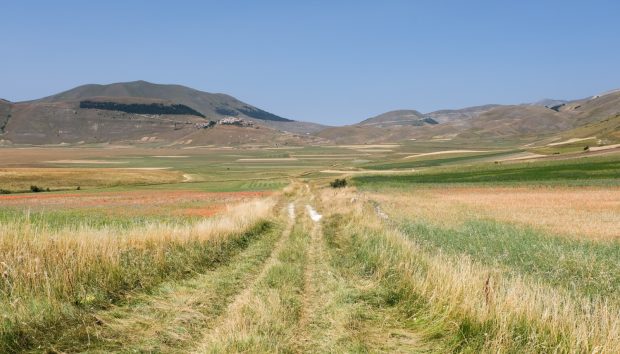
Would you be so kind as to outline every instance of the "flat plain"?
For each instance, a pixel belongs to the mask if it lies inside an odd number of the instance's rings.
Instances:
[[[541,150],[496,143],[466,146],[448,141],[412,141],[399,144],[345,145],[266,148],[144,148],[111,146],[2,148],[0,156],[0,313],[0,352],[609,352],[620,352],[620,231],[620,153],[617,149],[587,152],[556,144]],[[330,188],[329,182],[344,177],[349,184],[344,188]]]

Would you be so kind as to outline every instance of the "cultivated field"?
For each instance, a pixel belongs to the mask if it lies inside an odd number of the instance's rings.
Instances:
[[[548,155],[531,160],[514,159],[525,154],[547,154],[502,145],[452,146],[450,142],[427,141],[398,144],[296,147],[275,149],[243,148],[142,149],[117,147],[1,149],[0,161],[0,227],[0,352],[406,352],[620,353],[620,154],[572,152],[557,155],[550,145]],[[329,181],[345,177],[349,185],[344,188],[330,188]],[[32,193],[30,186],[42,188]]]

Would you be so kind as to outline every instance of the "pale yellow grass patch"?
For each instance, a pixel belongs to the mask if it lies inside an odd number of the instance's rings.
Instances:
[[[320,171],[321,173],[338,174],[350,174],[361,175],[384,174],[398,174],[414,172],[416,169],[410,169],[388,170],[375,170],[377,171],[369,170],[343,170],[327,169]]]
[[[394,150],[390,149],[356,149],[357,151],[367,153],[384,153],[391,152]]]
[[[130,162],[128,161],[117,161],[95,160],[88,160],[84,159],[84,160],[77,159],[71,160],[67,159],[65,160],[60,160],[46,161],[47,163],[64,164],[125,164]]]
[[[590,147],[589,150],[592,151],[599,151],[612,149],[619,148],[620,146],[620,144],[614,144],[612,145],[601,146],[595,147]]]
[[[237,159],[238,162],[272,162],[291,161],[297,161],[298,159],[293,157],[289,157],[287,158],[245,158]]]
[[[530,152],[522,152],[524,153],[519,153],[511,155],[502,159],[496,160],[501,162],[506,161],[513,161],[531,159],[539,158],[548,156],[548,155],[532,153]]]
[[[184,155],[156,155],[151,157],[160,158],[187,158],[190,156]]]
[[[591,137],[581,138],[573,138],[563,141],[551,143],[547,144],[547,146],[555,146],[573,143],[576,142],[589,140],[597,138],[594,136]]]
[[[380,148],[390,149],[397,148],[401,146],[401,144],[359,144],[355,145],[340,145],[332,146],[330,147],[335,147],[353,149],[370,149],[377,148],[382,149]]]
[[[296,154],[291,156],[294,157],[341,157],[354,157],[367,156],[370,154]]]
[[[440,155],[447,154],[471,153],[491,152],[493,151],[479,150],[443,150],[445,151],[441,151],[426,153],[422,153],[410,155],[404,158],[412,158],[426,156]]]

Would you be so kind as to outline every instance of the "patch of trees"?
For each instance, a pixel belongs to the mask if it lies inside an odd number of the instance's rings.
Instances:
[[[148,104],[132,103],[129,104],[113,102],[91,101],[80,101],[80,108],[85,109],[95,109],[117,111],[134,114],[166,115],[192,115],[204,118],[206,117],[199,112],[187,106],[180,104],[172,104],[168,105],[161,103],[152,103]]]
[[[563,103],[561,104],[559,104],[551,107],[547,107],[554,111],[559,112],[561,107],[565,106],[567,104]]]
[[[233,116],[236,117],[240,113],[233,109],[224,107],[219,107],[221,108],[216,108],[216,113],[227,116]]]
[[[431,117],[427,117],[423,119],[424,122],[428,124],[434,125],[438,124],[438,122],[432,118]]]
[[[238,111],[250,117],[257,119],[271,121],[291,122],[294,120],[287,119],[268,112],[264,111],[260,109],[248,106],[243,107],[238,109]]]
[[[0,133],[4,133],[5,131],[6,125],[7,125],[10,118],[11,118],[11,114],[8,114],[5,119],[0,118]]]

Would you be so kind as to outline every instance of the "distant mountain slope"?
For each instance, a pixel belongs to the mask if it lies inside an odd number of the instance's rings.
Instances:
[[[603,145],[620,143],[620,113],[618,113],[602,120],[585,124],[569,130],[560,133],[556,135],[556,141],[565,141],[571,139],[586,139],[591,137],[595,137],[599,144]]]
[[[12,104],[8,101],[6,100],[0,99],[0,134],[4,133],[5,132],[5,128],[8,123],[8,122],[11,117]]]
[[[356,125],[363,126],[375,126],[379,127],[400,126],[406,125],[411,126],[420,126],[428,124],[437,124],[437,122],[431,118],[427,117],[415,110],[397,110],[395,111],[390,111],[362,121]]]
[[[195,115],[159,114],[141,114],[112,110],[82,109],[74,102],[56,102],[54,103],[36,103],[0,104],[0,126],[4,126],[0,134],[0,142],[4,144],[32,144],[36,145],[53,144],[81,144],[104,143],[137,145],[146,144],[153,146],[171,145],[184,146],[207,145],[259,145],[268,146],[291,145],[302,145],[317,141],[314,137],[284,132],[256,124],[251,126],[217,125],[209,124],[209,120]],[[143,98],[140,102],[150,102]]]
[[[614,90],[585,99],[572,101],[546,99],[532,104],[512,105],[486,105],[453,110],[442,110],[424,114],[414,110],[403,110],[391,111],[362,121],[356,125],[326,129],[317,134],[321,137],[342,143],[368,143],[392,142],[411,139],[454,140],[500,139],[523,140],[533,141],[565,132],[567,136],[589,134],[596,134],[603,138],[608,138],[614,141],[618,134],[617,116],[620,115],[620,90]],[[439,124],[414,124],[427,118],[431,119]]]
[[[464,108],[460,109],[442,110],[436,111],[428,113],[424,115],[433,119],[439,123],[443,123],[451,121],[463,120],[477,117],[481,114],[499,106],[500,105],[488,104],[490,105],[477,106]]]
[[[327,128],[317,133],[317,136],[338,143],[349,143],[358,144],[391,141],[405,140],[415,133],[417,127],[439,124],[433,119],[425,116],[419,112],[414,110],[397,110],[384,113],[364,120],[359,123],[347,126]]]
[[[573,118],[581,124],[584,124],[601,120],[613,115],[620,113],[620,91],[616,90],[591,97],[586,99],[571,101],[559,108],[559,112],[566,114]]]
[[[554,109],[554,110],[571,101],[564,100],[552,99],[546,98],[548,99],[543,99],[533,103],[528,104],[534,106],[541,106]]]
[[[194,145],[199,144],[262,144],[272,146],[282,144],[304,144],[318,139],[305,134],[325,127],[317,124],[293,121],[262,110],[225,94],[212,94],[177,85],[161,85],[140,81],[105,85],[86,85],[55,95],[32,101],[13,103],[4,100],[0,101],[0,140],[3,144],[116,143],[141,144],[145,143]],[[232,116],[249,123],[242,126],[215,126],[209,122]]]
[[[325,127],[315,123],[297,122],[293,120],[281,117],[246,103],[226,94],[205,92],[179,85],[172,85],[156,84],[144,81],[135,81],[133,82],[117,83],[105,85],[92,84],[80,86],[64,92],[29,102],[36,103],[77,102],[102,97],[127,99],[132,98],[142,98],[164,100],[171,103],[185,105],[214,120],[229,116],[247,119],[272,128],[298,133],[307,133],[317,131]]]

